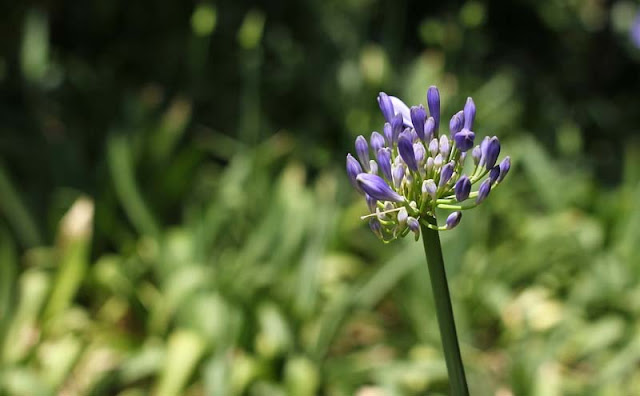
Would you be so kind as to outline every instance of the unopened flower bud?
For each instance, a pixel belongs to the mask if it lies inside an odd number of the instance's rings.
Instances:
[[[434,157],[438,154],[439,150],[439,146],[438,139],[435,138],[431,140],[429,144],[429,152],[430,152],[432,157]]]
[[[433,86],[428,88],[427,95],[427,102],[430,114],[430,116],[434,118],[435,124],[435,132],[437,133],[440,121],[440,96],[437,87]]]
[[[449,127],[450,129],[450,136],[453,138],[457,132],[458,133],[463,128],[464,124],[464,118],[463,111],[459,111],[458,113],[454,114],[450,121]]]
[[[405,173],[405,169],[403,164],[394,164],[392,167],[392,175],[393,183],[396,189],[400,188]]]
[[[454,169],[454,165],[451,161],[443,166],[441,171],[439,183],[439,187],[442,187],[446,185],[452,177]]]
[[[416,237],[418,237],[420,233],[420,226],[418,220],[413,217],[408,217],[407,220],[407,225],[410,230],[415,233]]]
[[[490,180],[486,178],[481,184],[478,191],[478,195],[476,199],[476,203],[479,204],[487,198],[491,190],[491,186],[492,184]]]
[[[388,122],[383,125],[383,132],[386,142],[387,146],[392,147],[393,143],[394,143],[393,138],[393,130],[391,124]]]
[[[464,114],[464,128],[471,130],[472,128],[476,113],[476,107],[474,102],[472,98],[468,97],[463,110]]]
[[[423,140],[428,143],[434,137],[435,125],[435,121],[433,117],[429,117],[426,122],[425,125],[425,135]]]
[[[481,149],[479,145],[477,146],[475,146],[472,151],[472,158],[475,166],[476,164],[476,167],[479,163],[481,158]]]
[[[391,125],[393,137],[393,142],[397,142],[398,137],[399,135],[403,130],[403,119],[401,114],[396,114],[391,120]]]
[[[437,187],[433,179],[428,179],[423,182],[422,187],[422,198],[424,199],[428,196],[429,196],[434,200],[436,199]]]
[[[383,92],[380,92],[378,98],[377,98],[380,109],[386,121],[390,122],[395,113],[393,107],[391,100],[387,94]]]
[[[370,160],[369,163],[369,169],[370,167],[369,173],[374,174],[378,174],[378,165],[375,160]]]
[[[418,169],[412,142],[404,136],[401,136],[398,141],[398,151],[400,155],[409,168],[413,171],[417,171]]]
[[[421,105],[411,107],[410,112],[411,119],[415,130],[417,134],[420,139],[424,140],[425,134],[424,128],[427,116],[426,109]]]
[[[400,224],[404,225],[406,222],[408,217],[408,213],[405,207],[402,207],[398,212],[397,219]]]
[[[500,170],[500,174],[497,181],[500,182],[505,178],[510,169],[511,165],[510,156],[506,156],[502,161],[499,166]]]
[[[379,149],[385,146],[385,140],[383,136],[375,130],[371,135],[370,141],[371,147],[374,153],[377,153]]]
[[[368,145],[366,140],[363,135],[359,135],[355,141],[355,145],[356,153],[365,171],[369,171],[369,154]]]
[[[362,173],[357,176],[356,180],[364,192],[366,193],[376,200],[400,202],[404,201],[404,198],[393,190],[391,188],[382,178],[376,175],[364,173]]]
[[[356,181],[357,176],[363,172],[360,163],[349,153],[346,158],[346,169],[348,177],[351,183],[356,190],[361,193],[363,192],[359,185]]]
[[[496,182],[500,175],[500,167],[497,165],[492,168],[491,169],[489,173],[489,179],[491,183],[492,184]]]
[[[499,155],[500,151],[500,143],[497,137],[493,136],[495,137],[490,138],[486,145],[486,149],[482,152],[483,159],[484,164],[487,169],[491,169],[495,164]]]
[[[467,176],[463,175],[457,182],[454,187],[456,199],[459,203],[465,200],[469,197],[472,185],[470,180]]]
[[[461,219],[462,215],[463,214],[459,211],[451,213],[447,218],[446,221],[446,227],[447,229],[451,229],[458,225]]]
[[[444,157],[448,157],[450,149],[450,144],[449,140],[447,136],[443,134],[440,138],[439,143],[440,148],[440,152],[443,156]]]
[[[442,168],[443,160],[442,155],[438,153],[434,159],[434,168],[439,169],[441,166]]]
[[[426,161],[426,171],[429,172],[433,169],[434,165],[434,158],[432,157],[428,157]]]
[[[393,180],[392,179],[391,170],[391,149],[384,147],[378,150],[377,155],[378,164],[383,176],[389,181]]]
[[[416,161],[419,165],[423,164],[426,156],[426,150],[421,142],[417,142],[413,144],[413,148],[415,156]]]
[[[457,148],[462,152],[466,152],[473,147],[475,137],[475,133],[465,128],[458,132],[454,136],[454,140]]]

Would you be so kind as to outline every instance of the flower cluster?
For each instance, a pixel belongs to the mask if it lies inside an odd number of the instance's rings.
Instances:
[[[485,137],[481,144],[474,146],[475,134],[472,130],[476,111],[474,101],[469,97],[462,110],[453,115],[449,123],[449,135],[439,133],[440,117],[440,96],[437,87],[431,86],[427,92],[427,109],[422,105],[409,107],[398,98],[380,92],[378,102],[386,122],[383,128],[383,133],[373,132],[368,140],[362,135],[357,137],[355,143],[356,158],[348,154],[346,160],[346,170],[353,187],[365,196],[371,214],[361,217],[369,220],[370,228],[381,240],[388,242],[413,232],[418,240],[421,225],[438,230],[450,230],[459,223],[462,215],[461,211],[475,207],[486,199],[491,191],[504,179],[510,168],[510,158],[506,157],[497,165],[500,149],[500,143],[497,137]],[[448,216],[444,225],[438,226],[427,218],[436,219],[435,208],[453,211]],[[466,158],[471,156],[474,166],[468,174],[463,173]],[[473,186],[479,183],[477,190],[472,191]]]

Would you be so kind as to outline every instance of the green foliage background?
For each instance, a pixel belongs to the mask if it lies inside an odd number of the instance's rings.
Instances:
[[[382,127],[375,97],[381,89],[413,103],[423,102],[428,85],[440,86],[446,121],[472,95],[478,107],[476,133],[498,135],[514,164],[508,181],[478,209],[467,213],[458,229],[442,234],[456,317],[472,395],[632,395],[640,388],[640,145],[640,50],[630,43],[628,30],[640,4],[632,1],[546,0],[428,2],[380,0],[347,0],[175,2],[55,1],[4,4],[0,16],[0,395],[435,395],[449,392],[423,251],[410,239],[383,246],[359,219],[367,207],[346,182],[343,158],[357,136]]]

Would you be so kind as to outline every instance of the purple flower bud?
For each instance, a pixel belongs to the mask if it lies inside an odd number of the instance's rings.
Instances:
[[[403,130],[403,124],[402,117],[400,114],[396,114],[398,115],[393,116],[391,122],[392,133],[394,143],[397,142],[398,137],[399,135]]]
[[[427,114],[425,107],[421,105],[419,106],[415,106],[411,107],[410,112],[412,122],[415,130],[417,134],[420,139],[424,140],[425,136],[424,130]]]
[[[450,136],[453,138],[457,132],[458,132],[463,129],[464,123],[464,116],[463,111],[459,111],[458,113],[454,114],[450,121],[450,126],[449,124],[450,132]]]
[[[385,92],[380,92],[377,99],[381,111],[386,121],[391,122],[392,117],[395,115],[392,102],[389,96]]]
[[[346,158],[346,168],[347,174],[351,183],[356,190],[361,193],[363,192],[359,185],[356,181],[357,176],[363,172],[361,166],[357,160],[349,153]]]
[[[436,199],[437,187],[433,179],[428,179],[423,182],[422,187],[422,196],[424,200],[428,196],[429,196],[434,200]]]
[[[457,226],[461,219],[462,215],[463,214],[459,211],[451,213],[447,218],[446,221],[446,227],[447,229],[451,229]]]
[[[476,203],[479,204],[487,198],[491,190],[491,182],[488,178],[481,183],[481,184],[478,191],[478,195],[476,199]]]
[[[427,172],[429,172],[433,169],[434,165],[434,158],[432,157],[428,157],[426,163],[426,168]]]
[[[443,156],[444,157],[448,157],[450,149],[450,143],[448,137],[445,135],[441,135],[439,143],[440,147],[440,152]]]
[[[368,145],[366,140],[361,134],[356,138],[355,143],[356,153],[360,162],[365,170],[368,171],[370,170],[369,165],[369,154]]]
[[[497,165],[492,168],[491,169],[489,173],[489,179],[491,183],[492,184],[496,182],[500,175],[500,167]]]
[[[393,145],[393,130],[391,124],[388,122],[384,124],[383,129],[384,136],[386,141],[386,145],[390,147]]]
[[[400,155],[409,168],[413,171],[417,171],[418,169],[412,142],[404,135],[399,138],[398,143],[398,151]]]
[[[440,174],[439,187],[442,187],[446,185],[452,177],[454,169],[454,165],[451,161],[443,166]]]
[[[371,147],[374,153],[377,153],[379,149],[385,146],[385,140],[383,136],[379,133],[377,131],[373,131],[371,135],[370,141]]]
[[[499,155],[500,151],[500,143],[497,137],[493,136],[495,137],[490,138],[484,149],[482,153],[482,161],[487,169],[492,168],[495,164]]]
[[[374,217],[369,220],[369,225],[371,229],[377,237],[381,239],[383,238],[382,231],[382,227],[380,221],[376,218]]]
[[[438,154],[439,150],[439,147],[438,140],[435,138],[431,140],[429,144],[429,152],[430,152],[432,157],[434,157]]]
[[[509,155],[502,160],[502,161],[499,166],[500,170],[500,174],[498,178],[498,182],[501,182],[506,176],[510,169],[511,163]]]
[[[473,147],[475,137],[475,133],[466,128],[465,128],[458,132],[454,136],[454,140],[457,148],[462,152],[466,152]]]
[[[413,217],[408,217],[407,220],[407,225],[410,230],[416,234],[416,236],[419,236],[420,230],[420,226],[418,220]]]
[[[376,200],[401,202],[405,199],[393,190],[382,178],[376,175],[364,173],[362,173],[357,176],[356,180],[364,192],[366,193]]]
[[[471,130],[473,126],[474,118],[475,120],[476,108],[475,103],[471,97],[468,97],[464,107],[464,128]]]
[[[408,140],[411,141],[412,141],[412,137],[411,128],[406,128],[399,134],[398,138],[403,137]]]
[[[413,143],[413,148],[415,156],[416,162],[419,164],[423,164],[424,161],[426,156],[426,151],[423,144],[419,142],[415,143]]]
[[[392,177],[395,188],[400,188],[405,172],[405,168],[403,164],[394,164],[392,167]]]
[[[481,149],[479,145],[477,146],[475,146],[472,151],[472,155],[473,161],[476,166],[479,164],[481,157]]]
[[[442,166],[443,162],[443,158],[441,154],[437,154],[435,158],[434,159],[434,167],[439,169]]]
[[[437,133],[440,121],[440,96],[437,87],[431,85],[427,92],[427,102],[430,114],[434,118],[435,126],[434,131]]]
[[[367,194],[365,194],[365,198],[367,203],[367,205],[370,211],[370,213],[375,213],[377,205],[377,200],[376,200]]]
[[[426,122],[425,127],[425,133],[424,140],[425,142],[432,141],[430,140],[434,137],[435,125],[435,121],[433,117],[429,117]]]
[[[370,160],[369,163],[369,168],[370,166],[369,173],[374,174],[378,174],[378,165],[376,161],[374,160]]]
[[[402,207],[398,212],[397,219],[400,224],[402,224],[406,223],[408,217],[408,213],[405,207]]]
[[[413,142],[419,141],[420,139],[415,130],[416,129],[411,128],[410,131],[410,135],[412,143]]]
[[[458,181],[455,185],[454,189],[455,191],[456,200],[459,202],[466,200],[469,196],[471,189],[472,185],[470,180],[467,176],[463,175]]]
[[[379,149],[377,153],[377,158],[378,164],[383,176],[389,181],[392,181],[391,170],[391,149],[384,147]]]

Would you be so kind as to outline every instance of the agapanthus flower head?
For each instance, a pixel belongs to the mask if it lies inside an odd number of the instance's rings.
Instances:
[[[468,98],[463,107],[449,121],[449,135],[439,134],[440,112],[440,92],[433,86],[427,90],[427,103],[409,107],[398,98],[381,92],[377,99],[384,118],[383,133],[373,132],[368,140],[363,136],[358,136],[355,143],[355,156],[347,155],[346,167],[349,180],[357,191],[364,195],[370,212],[362,218],[368,219],[373,233],[386,242],[413,232],[418,237],[422,226],[438,230],[450,230],[460,222],[463,210],[471,209],[484,201],[492,190],[503,181],[511,166],[510,156],[497,163],[501,148],[498,137],[485,137],[481,143],[474,147],[475,138],[474,125],[476,106],[472,98]],[[436,218],[436,209],[449,211],[444,224],[439,226],[432,220]],[[470,156],[473,167],[469,170],[465,168],[465,159]]]

